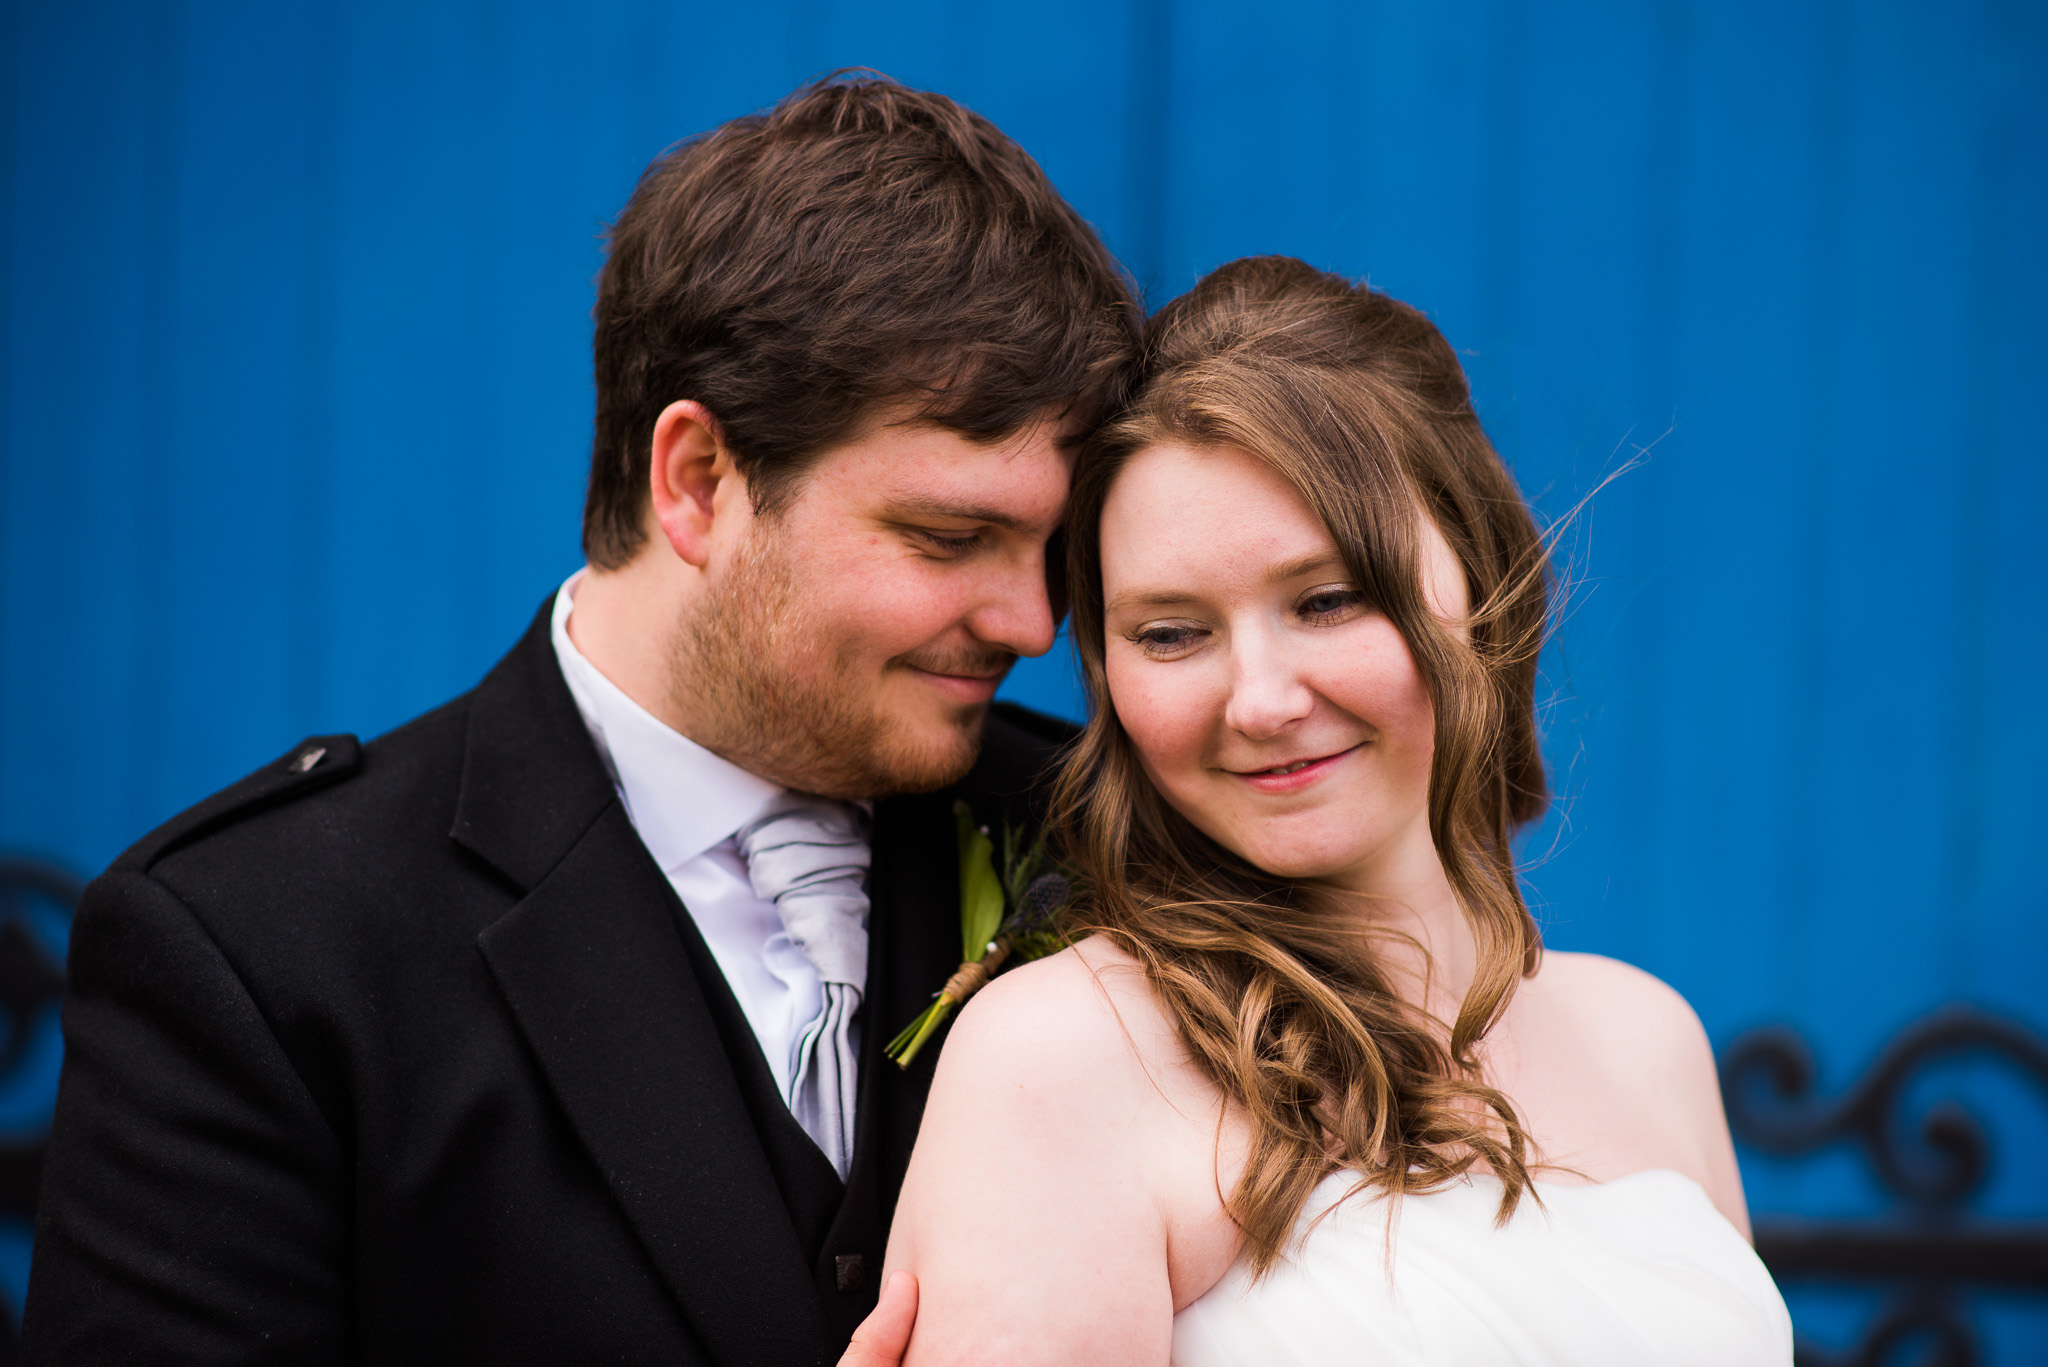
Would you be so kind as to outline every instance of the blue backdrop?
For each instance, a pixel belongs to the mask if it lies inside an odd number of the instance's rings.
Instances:
[[[148,827],[317,730],[377,733],[471,685],[573,568],[591,414],[587,318],[604,226],[653,154],[830,68],[859,63],[949,93],[992,117],[1031,150],[1160,302],[1234,255],[1283,251],[1362,277],[1430,311],[1466,358],[1487,423],[1531,498],[1555,515],[1633,453],[1648,460],[1605,491],[1568,543],[1576,606],[1546,665],[1560,814],[1529,843],[1529,883],[1553,944],[1623,956],[1679,986],[1720,1045],[1754,1023],[1787,1021],[1815,1042],[1827,1087],[1848,1081],[1897,1027],[1960,999],[2048,1027],[2048,894],[2041,883],[2047,601],[2037,583],[2048,482],[2036,437],[2048,364],[2048,7],[2018,0],[1587,0],[1565,4],[1047,0],[1037,4],[460,0],[16,4],[0,9],[6,79],[0,139],[0,846],[92,872]],[[2005,1158],[1986,1203],[2009,1215],[2048,1211],[2048,1152],[2048,1114],[1967,1068],[1948,1081],[1999,1109]],[[1757,1209],[1852,1214],[1881,1200],[1852,1154],[1809,1164],[1744,1160]],[[2048,1341],[2041,1305],[1988,1301],[1982,1313],[1999,1354]],[[1804,1332],[1839,1343],[1855,1332],[1860,1303],[1815,1292],[1796,1301]],[[1020,668],[1009,693],[1057,711],[1080,705],[1058,658]],[[55,1047],[17,1094],[44,1096]],[[41,1123],[26,1100],[0,1122]]]

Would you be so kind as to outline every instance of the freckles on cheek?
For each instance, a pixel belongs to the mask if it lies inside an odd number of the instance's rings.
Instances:
[[[1426,738],[1433,730],[1433,705],[1421,672],[1398,632],[1389,623],[1377,622],[1359,637],[1337,646],[1316,668],[1320,690],[1336,704],[1383,732],[1405,734],[1419,730]]]
[[[1421,743],[1427,745],[1433,742],[1433,701],[1420,670],[1404,650],[1387,680],[1390,710]]]
[[[1113,706],[1123,727],[1148,768],[1162,779],[1199,764],[1204,729],[1199,701],[1151,668],[1120,668],[1112,661],[1107,671]]]

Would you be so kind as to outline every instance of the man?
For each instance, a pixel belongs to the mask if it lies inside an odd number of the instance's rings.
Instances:
[[[143,839],[88,891],[73,938],[63,1071],[23,1331],[29,1362],[816,1364],[834,1359],[875,1300],[889,1217],[914,1138],[931,1064],[899,1072],[880,1047],[942,984],[959,959],[954,801],[986,820],[1021,819],[1062,728],[990,700],[1009,663],[1053,643],[1046,548],[1063,508],[1071,443],[1117,391],[1135,355],[1136,312],[1115,263],[1026,155],[985,121],[935,95],[857,79],[821,83],[657,160],[615,227],[596,306],[597,421],[580,572],[475,691],[373,743],[319,736]],[[907,1287],[864,1338],[887,1358],[909,1328]]]

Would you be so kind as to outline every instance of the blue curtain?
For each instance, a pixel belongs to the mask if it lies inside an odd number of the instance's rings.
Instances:
[[[1428,310],[1465,356],[1488,426],[1533,501],[1555,518],[1626,463],[1562,539],[1572,607],[1544,670],[1558,814],[1527,842],[1529,888],[1553,944],[1628,958],[1684,991],[1720,1045],[1751,1024],[1788,1022],[1815,1043],[1830,1087],[1848,1080],[1898,1027],[1943,1002],[1966,1001],[2048,1028],[2048,894],[2042,887],[2048,606],[2037,582],[2048,479],[2035,430],[2048,371],[2048,7],[2011,0],[1583,0],[1562,5],[1075,0],[1015,4],[478,0],[275,4],[82,2],[1,9],[0,215],[0,847],[91,873],[151,825],[317,730],[379,732],[471,685],[573,568],[590,417],[588,314],[604,225],[659,150],[839,65],[866,65],[961,98],[1020,139],[1161,302],[1232,256],[1283,251],[1364,278]],[[1759,1209],[1855,1214],[1884,1199],[1853,1160],[1795,1165],[1744,1156]],[[2048,1156],[2048,1115],[1986,1081],[2010,1158]],[[2048,1210],[2048,1163],[2007,1161],[1988,1199],[2016,1213]],[[1010,694],[1057,711],[1081,706],[1060,656],[1020,668]],[[2048,1342],[2048,1311],[2021,1301],[1986,1309],[1994,1346]],[[1798,1302],[1802,1326],[1826,1342],[1854,1332],[1857,1306],[1815,1294]]]

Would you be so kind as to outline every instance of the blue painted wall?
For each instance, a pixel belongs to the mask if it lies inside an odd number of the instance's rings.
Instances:
[[[868,64],[978,107],[1030,148],[1161,302],[1231,256],[1281,250],[1363,277],[1429,310],[1466,357],[1487,422],[1529,494],[1556,515],[1633,453],[1648,461],[1604,491],[1569,541],[1577,606],[1547,663],[1561,816],[1530,842],[1531,882],[1555,945],[1611,952],[1659,972],[1694,1000],[1718,1044],[1759,1021],[1789,1021],[1816,1042],[1830,1086],[1847,1081],[1894,1030],[1943,1001],[1970,1000],[2048,1028],[2048,893],[2042,885],[2048,602],[2037,583],[2048,482],[2036,432],[2048,366],[2048,7],[2016,0],[1664,0],[1470,4],[1052,0],[1030,6],[777,0],[742,5],[451,0],[302,4],[14,2],[0,10],[0,319],[0,846],[93,871],[146,828],[316,730],[381,731],[473,683],[573,567],[591,405],[586,323],[603,226],[660,149],[838,65]],[[1854,1160],[1778,1166],[1745,1156],[1758,1209],[1855,1212],[1878,1201]],[[1991,1097],[2006,1125],[1997,1210],[2048,1212],[2048,1116],[2020,1096]],[[1986,1314],[2001,1353],[2048,1341],[2048,1316],[1995,1305]],[[1076,705],[1062,664],[1021,669],[1011,693],[1062,710]],[[1801,1323],[1837,1342],[1856,1328],[1856,1305],[1806,1296]]]

